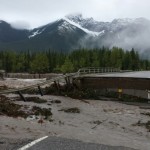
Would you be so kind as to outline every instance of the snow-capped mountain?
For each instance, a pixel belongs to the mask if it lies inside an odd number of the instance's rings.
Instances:
[[[81,27],[100,34],[97,34],[97,37],[90,37],[83,39],[82,40],[83,47],[89,47],[91,48],[96,47],[100,47],[105,46],[109,47],[118,46],[127,49],[135,48],[135,49],[143,51],[144,50],[150,49],[149,37],[150,35],[150,21],[144,18],[140,18],[132,19],[128,18],[120,19],[115,19],[111,22],[104,22],[96,21],[92,18],[83,18],[81,14],[75,16],[73,15],[68,15],[67,18],[73,22],[80,25]]]
[[[84,28],[88,29],[88,30],[96,32],[100,32],[104,30],[108,30],[107,29],[109,25],[109,22],[102,22],[96,21],[92,18],[84,18],[83,19],[82,14],[78,14],[78,15],[73,16],[75,15],[68,15],[65,17],[72,21],[78,24]]]
[[[123,48],[128,49],[134,48],[142,51],[150,49],[149,34],[150,36],[150,21],[144,18],[131,19],[127,18],[123,19],[115,19],[111,22],[106,22],[96,21],[92,18],[83,18],[81,14],[77,15],[69,15],[41,27],[30,30],[18,30],[13,28],[10,24],[0,20],[0,50],[8,49],[21,50],[31,49],[32,50],[41,50],[50,49],[67,51],[83,47],[92,48],[96,48],[104,46],[110,47],[114,46],[118,46]]]

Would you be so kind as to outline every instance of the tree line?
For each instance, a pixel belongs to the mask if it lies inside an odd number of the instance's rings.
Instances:
[[[112,67],[119,68],[123,70],[149,70],[150,68],[150,60],[145,60],[140,58],[139,53],[133,49],[129,51],[126,51],[121,48],[115,47],[111,49],[110,49],[103,47],[104,48],[96,49],[81,49],[73,51],[68,53],[58,52],[50,50],[42,52],[33,52],[29,51],[29,50],[25,52],[3,51],[0,52],[0,69],[2,70],[6,70],[6,72],[20,72],[41,73],[62,72],[64,73],[69,72],[74,72],[83,67]]]

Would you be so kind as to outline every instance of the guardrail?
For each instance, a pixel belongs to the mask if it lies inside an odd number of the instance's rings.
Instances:
[[[96,67],[98,68],[92,67],[88,67],[90,68],[82,68],[78,70],[78,75],[83,74],[89,74],[102,73],[106,73],[115,72],[119,72],[122,71],[118,68],[104,67],[106,68],[100,68]]]

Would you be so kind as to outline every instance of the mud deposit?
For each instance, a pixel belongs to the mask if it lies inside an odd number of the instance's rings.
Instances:
[[[92,98],[92,93],[88,93],[89,95],[88,97],[84,97],[81,95],[76,94],[74,98],[69,98],[69,89],[68,92],[64,92],[62,96],[54,95],[47,95],[41,96],[37,93],[31,94],[23,94],[27,101],[25,102],[21,100],[18,94],[9,94],[0,96],[0,150],[15,150],[24,145],[30,141],[37,139],[44,136],[58,137],[82,141],[84,142],[100,144],[112,146],[119,146],[126,147],[139,150],[149,150],[150,146],[150,129],[149,131],[150,123],[150,109],[146,109],[140,108],[141,104],[135,105],[129,105],[122,103],[114,97],[113,98],[105,97],[98,97]],[[7,85],[5,81],[0,82],[1,86],[5,85],[9,88],[16,87],[20,87],[24,86],[31,85],[31,82],[20,81],[19,82],[15,81],[7,81]],[[21,82],[24,84],[22,86]],[[79,92],[81,94],[85,94],[80,92]]]

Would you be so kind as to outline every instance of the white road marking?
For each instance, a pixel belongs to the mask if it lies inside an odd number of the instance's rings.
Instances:
[[[30,143],[26,145],[21,148],[17,149],[20,150],[25,150],[31,147],[41,141],[49,137],[47,136],[40,138],[34,141],[33,141]]]

